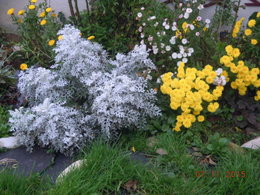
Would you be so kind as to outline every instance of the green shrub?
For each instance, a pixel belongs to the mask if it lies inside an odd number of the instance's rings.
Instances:
[[[10,129],[9,125],[8,124],[9,114],[7,110],[8,109],[3,108],[5,107],[0,106],[0,137],[5,137],[10,135],[9,129]]]

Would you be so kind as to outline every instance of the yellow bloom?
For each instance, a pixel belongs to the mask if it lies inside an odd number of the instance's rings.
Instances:
[[[44,18],[40,23],[40,25],[45,25],[47,22]]]
[[[63,38],[62,34],[61,36],[60,34],[58,37],[58,40],[62,40]]]
[[[259,42],[255,39],[251,39],[251,44],[253,45],[255,45]]]
[[[53,17],[57,17],[57,14],[53,13],[50,15]]]
[[[30,5],[27,7],[31,10],[35,9],[37,7],[34,5]]]
[[[248,26],[250,27],[254,27],[256,24],[256,20],[252,19],[248,22]]]
[[[246,29],[244,32],[244,33],[246,36],[250,36],[252,34],[252,30],[250,29]]]
[[[27,64],[24,63],[20,65],[20,69],[22,70],[26,70],[28,68]]]
[[[131,148],[132,153],[133,152],[136,152],[136,150],[134,146]]]
[[[204,26],[203,31],[207,31],[209,29],[205,27]]]
[[[86,39],[89,40],[95,39],[95,36],[90,36]]]
[[[199,115],[197,118],[197,119],[199,122],[203,122],[205,119],[206,118],[202,115]]]
[[[231,55],[233,50],[233,47],[230,45],[229,45],[225,47],[225,51],[226,51],[228,55]]]
[[[256,16],[258,19],[260,16],[260,12],[258,12]]]
[[[46,8],[45,12],[46,11],[47,12],[51,12],[52,10],[52,8]]]
[[[32,3],[35,3],[39,0],[31,0]]]
[[[7,15],[13,15],[15,10],[16,9],[12,8],[7,11]]]
[[[18,15],[23,15],[25,12],[25,10],[20,10],[19,12],[18,10]]]
[[[45,12],[41,12],[39,15],[39,17],[45,17],[46,15],[46,13]]]
[[[55,40],[50,40],[48,43],[49,46],[53,46],[55,44]]]
[[[238,48],[234,48],[236,49],[233,49],[232,54],[232,56],[236,58],[239,57],[240,53],[240,50]]]

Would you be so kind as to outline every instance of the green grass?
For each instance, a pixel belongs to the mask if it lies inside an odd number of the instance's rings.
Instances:
[[[248,150],[244,153],[227,150],[219,155],[217,159],[217,165],[213,167],[203,166],[199,164],[201,159],[196,158],[189,152],[186,141],[187,137],[185,133],[166,133],[156,136],[156,144],[151,147],[146,146],[147,136],[142,133],[134,134],[130,137],[123,137],[119,143],[113,145],[100,141],[94,142],[91,148],[86,149],[83,156],[86,160],[83,166],[64,177],[62,181],[52,186],[35,176],[25,178],[19,177],[17,178],[9,174],[0,174],[0,194],[48,194],[52,195],[87,194],[124,194],[123,185],[130,180],[134,180],[138,181],[137,190],[131,194],[199,194],[197,195],[206,194],[234,194],[238,195],[251,194],[258,194],[260,187],[260,169],[259,165],[260,157],[260,150]],[[148,165],[143,165],[132,162],[129,157],[132,145],[138,150],[145,151],[152,156]],[[155,152],[157,148],[162,148],[167,151],[168,155],[160,155]],[[195,176],[197,171],[204,171],[206,175],[199,177]],[[239,172],[240,176],[231,177],[231,171]],[[215,171],[215,176],[212,176],[212,171]],[[211,158],[215,159],[214,154]]]

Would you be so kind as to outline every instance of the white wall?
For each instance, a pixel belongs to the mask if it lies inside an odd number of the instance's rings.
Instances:
[[[11,18],[6,13],[9,8],[13,8],[17,11],[24,8],[28,3],[28,0],[0,0],[0,26],[8,32],[15,32],[15,27],[12,23]],[[66,16],[70,16],[70,12],[68,4],[68,0],[48,0],[48,2],[50,2],[51,7],[55,9],[57,12],[62,11]],[[239,13],[239,17],[243,17],[248,18],[253,12],[260,11],[260,6],[256,7],[246,7],[246,9],[240,9]],[[215,7],[216,6],[212,6],[203,10],[201,14],[204,18],[211,18],[214,13]],[[79,5],[79,9],[82,10],[86,9],[86,5],[85,0],[78,0]],[[250,3],[250,1],[248,0],[242,0],[242,5],[246,3]],[[43,0],[39,0],[38,2],[43,2]]]

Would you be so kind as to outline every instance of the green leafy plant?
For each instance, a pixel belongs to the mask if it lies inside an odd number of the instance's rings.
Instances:
[[[221,137],[219,133],[215,133],[213,136],[209,137],[208,144],[207,144],[202,148],[204,153],[219,155],[220,155],[227,151],[227,146],[229,142],[229,140],[227,138]]]
[[[8,109],[3,108],[5,107],[0,106],[0,137],[5,137],[10,135],[9,129],[10,129],[9,125],[8,124],[9,114],[7,110]]]
[[[33,65],[37,64],[39,66],[47,67],[53,63],[54,56],[54,52],[52,50],[52,46],[55,42],[50,43],[49,40],[56,40],[56,35],[61,26],[61,24],[58,19],[56,14],[52,9],[48,7],[47,0],[37,5],[35,3],[29,2],[29,3],[24,10],[20,10],[16,16],[14,13],[14,9],[12,8],[8,10],[8,14],[11,15],[14,24],[18,25],[18,32],[21,37],[21,43],[20,41],[21,51],[25,55],[26,61],[29,65]]]

